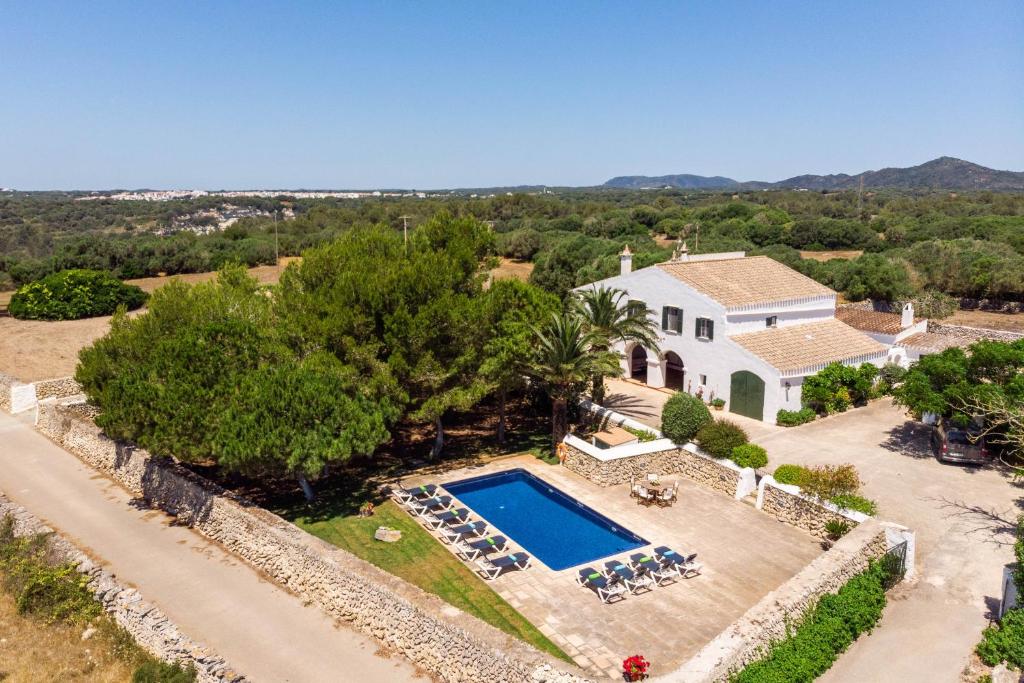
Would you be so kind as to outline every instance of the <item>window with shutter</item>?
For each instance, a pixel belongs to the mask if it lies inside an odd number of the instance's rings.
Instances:
[[[713,326],[714,324],[712,320],[705,318],[697,318],[695,325],[695,335],[698,339],[711,340],[713,339]]]
[[[683,313],[682,309],[676,307],[666,306],[662,308],[662,329],[666,331],[670,331],[681,334],[682,330],[682,321]]]

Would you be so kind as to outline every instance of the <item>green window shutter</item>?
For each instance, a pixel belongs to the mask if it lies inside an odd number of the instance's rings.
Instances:
[[[714,338],[714,320],[708,320],[706,324],[707,326],[707,336],[709,340]]]
[[[695,337],[701,337],[701,324],[702,318],[695,318]]]
[[[662,311],[662,329],[667,331],[668,327],[668,307],[663,306]]]
[[[675,329],[676,333],[681,334],[682,332],[682,325],[683,321],[682,309],[676,309],[676,320]]]

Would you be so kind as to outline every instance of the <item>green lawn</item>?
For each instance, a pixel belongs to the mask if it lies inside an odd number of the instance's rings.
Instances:
[[[390,500],[379,505],[372,517],[361,517],[351,514],[351,505],[330,506],[338,513],[332,515],[321,504],[312,516],[302,514],[301,508],[284,514],[301,528],[372,563],[385,570],[429,592],[437,595],[452,605],[538,648],[568,662],[572,660],[493,590],[394,502]],[[373,539],[374,530],[382,525],[401,530],[403,538],[396,543],[384,543]]]

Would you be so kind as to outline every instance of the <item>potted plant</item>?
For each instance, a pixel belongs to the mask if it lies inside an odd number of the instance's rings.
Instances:
[[[720,411],[724,409],[725,404],[725,400],[720,398],[715,398],[710,401],[710,405],[716,410]]]
[[[639,681],[647,678],[647,672],[650,665],[648,661],[641,655],[637,654],[627,658],[623,662],[623,673],[625,681]]]

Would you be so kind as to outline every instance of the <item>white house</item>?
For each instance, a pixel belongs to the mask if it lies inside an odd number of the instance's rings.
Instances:
[[[722,398],[730,412],[774,423],[778,409],[799,410],[803,380],[834,361],[856,366],[866,361],[881,366],[890,354],[888,346],[836,318],[836,292],[766,256],[746,257],[743,252],[688,256],[684,244],[671,261],[632,272],[632,258],[627,246],[620,258],[620,275],[584,286],[623,289],[631,302],[644,303],[658,320],[658,349],[647,349],[634,344],[616,349],[624,354],[624,374],[655,387],[667,387],[700,395],[706,400]]]

